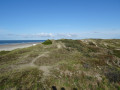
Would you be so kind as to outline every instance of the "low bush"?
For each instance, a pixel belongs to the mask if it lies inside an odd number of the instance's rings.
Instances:
[[[93,46],[88,46],[89,52],[99,52],[100,50],[100,48]]]
[[[85,45],[82,41],[78,40],[65,39],[59,41],[63,41],[61,42],[65,43],[66,46],[69,47],[77,49],[79,51],[81,51],[85,52],[86,50],[86,43]]]
[[[11,51],[0,51],[0,55],[3,55],[9,53]]]
[[[120,58],[120,50],[113,50],[114,55]]]
[[[96,46],[93,42],[89,42],[89,45]]]
[[[120,83],[120,70],[119,70],[115,68],[109,68],[111,69],[107,70],[106,74],[105,72],[106,77],[110,82],[119,83]]]
[[[52,41],[50,40],[47,40],[41,44],[48,45],[52,44]]]

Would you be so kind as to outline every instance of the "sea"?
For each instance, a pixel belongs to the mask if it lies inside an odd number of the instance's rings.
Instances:
[[[4,45],[15,44],[28,43],[33,43],[40,42],[44,42],[46,40],[0,40],[0,45]]]

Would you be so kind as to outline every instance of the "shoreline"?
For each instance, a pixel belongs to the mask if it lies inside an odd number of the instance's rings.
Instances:
[[[41,43],[42,42],[35,42],[31,43],[22,43],[10,44],[4,45],[0,45],[0,51],[10,51],[16,49],[22,48],[26,48],[32,46],[34,46]]]

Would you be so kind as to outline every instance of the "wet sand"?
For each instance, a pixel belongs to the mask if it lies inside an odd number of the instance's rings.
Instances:
[[[0,45],[0,51],[4,51],[2,50],[6,51],[9,51],[20,48],[24,48],[37,45],[37,44],[41,44],[39,43],[23,43],[21,44],[14,44],[4,45]]]

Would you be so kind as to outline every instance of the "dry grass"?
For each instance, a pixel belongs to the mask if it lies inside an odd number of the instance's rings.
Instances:
[[[8,73],[3,73],[5,74],[0,75],[0,90],[9,89],[13,89],[11,90],[15,89],[17,90],[20,89],[18,90],[32,89],[36,89],[40,88],[43,89],[44,88],[42,84],[41,85],[42,72],[38,70],[35,68],[27,68],[29,69],[13,71]]]
[[[77,40],[70,40],[64,39],[62,40],[52,41],[52,44],[47,45],[41,44],[27,48],[21,49],[17,49],[9,52],[5,51],[0,52],[0,90],[12,89],[19,90],[30,90],[28,89],[37,90],[51,90],[51,87],[54,86],[58,89],[65,88],[65,90],[77,89],[78,90],[115,90],[120,89],[119,82],[120,84],[119,70],[120,70],[118,66],[113,63],[118,59],[117,64],[119,61],[119,52],[114,50],[119,49],[120,41],[120,40],[108,40],[96,39]],[[25,66],[23,65],[27,65],[27,67],[21,68],[17,67],[20,66]],[[35,60],[33,64],[35,65],[30,65],[30,63],[34,60]],[[45,75],[45,70],[49,73],[49,75]],[[48,69],[46,69],[40,69],[40,67],[43,67]],[[51,69],[50,69],[46,67],[51,67]]]

